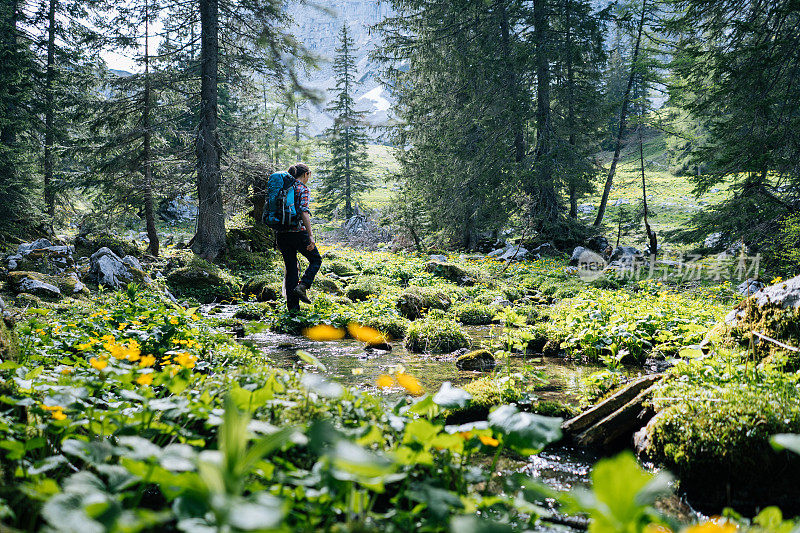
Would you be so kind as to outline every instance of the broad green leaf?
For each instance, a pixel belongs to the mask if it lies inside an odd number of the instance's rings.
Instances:
[[[538,453],[548,444],[559,440],[562,436],[560,427],[563,419],[543,416],[531,413],[520,412],[517,408],[510,405],[504,405],[491,412],[488,417],[489,427],[502,435],[504,444],[523,455],[530,455]]]
[[[327,367],[316,357],[304,350],[298,350],[296,353],[303,361],[323,371],[327,371]]]
[[[796,454],[800,454],[800,434],[792,434],[784,433],[774,435],[770,438],[770,442],[774,449],[779,450],[785,449],[793,452]]]
[[[459,388],[453,387],[449,381],[445,381],[441,386],[438,392],[433,397],[433,402],[445,409],[459,408],[464,408],[472,398],[470,394],[464,390]]]

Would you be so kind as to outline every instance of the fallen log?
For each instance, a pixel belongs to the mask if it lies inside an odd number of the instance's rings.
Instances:
[[[612,414],[636,398],[644,390],[649,388],[663,376],[660,374],[651,374],[639,378],[628,384],[608,398],[599,403],[590,409],[567,421],[562,424],[562,431],[566,436],[575,435],[584,431]]]
[[[631,435],[647,423],[656,413],[650,408],[644,408],[644,402],[653,392],[655,385],[651,386],[639,393],[636,397],[614,412],[574,437],[574,441],[579,445],[598,448],[608,448],[619,442],[622,438]]]

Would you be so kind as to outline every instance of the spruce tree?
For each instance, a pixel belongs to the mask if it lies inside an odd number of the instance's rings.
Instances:
[[[365,113],[356,109],[353,96],[357,88],[354,41],[348,33],[347,23],[340,30],[339,41],[333,65],[333,71],[336,78],[335,86],[330,90],[335,96],[326,108],[333,116],[333,125],[325,131],[327,146],[330,152],[330,158],[325,164],[322,174],[323,184],[320,195],[323,212],[331,213],[335,207],[343,207],[345,221],[353,215],[353,205],[363,192],[372,187],[372,180],[369,173],[370,165],[366,147],[369,140],[364,122]]]
[[[689,167],[697,171],[692,177],[697,197],[722,183],[730,183],[730,196],[720,204],[702,210],[692,219],[691,224],[675,235],[686,241],[700,240],[709,232],[721,232],[726,240],[744,239],[747,244],[774,246],[776,234],[784,223],[800,206],[800,89],[796,76],[800,69],[800,48],[797,41],[800,14],[795,1],[753,2],[676,0],[676,10],[680,15],[671,24],[677,44],[673,71],[681,82],[673,85],[670,97],[699,124],[704,136],[696,141]]]

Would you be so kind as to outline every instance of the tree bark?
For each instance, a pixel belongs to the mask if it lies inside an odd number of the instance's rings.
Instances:
[[[511,98],[514,102],[514,108],[517,112],[513,112],[511,118],[514,137],[514,147],[515,161],[518,163],[523,160],[525,153],[524,130],[521,113],[518,113],[517,104],[519,98],[517,73],[511,61],[512,56],[510,45],[510,32],[508,14],[505,1],[501,1],[498,5],[500,19],[501,39],[501,49],[505,59],[506,73],[505,77],[508,81],[508,86]]]
[[[537,113],[536,111],[537,141],[535,160],[535,182],[532,198],[534,203],[532,207],[533,213],[537,219],[538,230],[542,231],[550,223],[559,217],[559,204],[554,182],[551,155],[551,130],[550,80],[548,23],[544,0],[534,0],[534,38],[536,42]]]
[[[47,215],[52,223],[55,212],[54,169],[53,153],[54,139],[54,100],[53,87],[55,75],[54,66],[56,23],[57,0],[50,0],[48,11],[48,27],[47,60],[45,84],[45,132],[43,177],[44,181],[44,201]]]
[[[143,128],[144,188],[144,201],[146,228],[149,241],[148,252],[154,256],[159,256],[159,241],[155,225],[153,190],[151,135],[152,135],[150,117],[152,101],[152,90],[149,63],[149,4],[146,0],[145,7],[145,16],[144,85]]]
[[[646,184],[643,151],[643,139],[642,126],[640,123],[639,130],[639,143],[642,186],[644,217],[644,222],[649,244],[649,254],[654,261],[657,250],[657,237],[655,233],[650,227],[648,219],[648,213],[646,189]]]
[[[575,87],[573,58],[571,16],[571,4],[572,0],[565,0],[565,19],[566,35],[565,39],[566,53],[567,84],[568,94],[568,112],[567,114],[570,146],[574,148],[576,144],[575,105],[574,101],[575,99],[574,91]],[[569,198],[570,206],[569,217],[573,219],[577,219],[577,194],[576,179],[573,175],[569,177]]]
[[[626,123],[627,113],[627,108],[629,103],[630,95],[636,72],[636,65],[639,53],[645,18],[647,0],[642,0],[642,12],[638,26],[637,33],[631,65],[631,69],[620,112],[619,127],[615,144],[614,154],[606,181],[597,216],[593,224],[595,227],[600,226],[602,222],[607,205],[616,169],[620,156],[623,135]]]
[[[204,259],[212,261],[226,250],[226,238],[221,188],[220,147],[217,127],[218,95],[218,61],[219,57],[218,34],[218,0],[200,0],[201,30],[201,97],[199,131],[197,137],[196,150],[198,170],[197,183],[199,204],[196,233],[192,241],[192,251]]]

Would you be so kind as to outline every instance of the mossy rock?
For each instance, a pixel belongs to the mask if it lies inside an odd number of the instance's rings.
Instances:
[[[90,291],[84,285],[81,290],[76,292],[78,281],[75,277],[50,275],[44,274],[38,272],[20,271],[14,271],[9,273],[7,279],[10,286],[15,291],[19,289],[20,285],[25,278],[28,278],[55,286],[60,290],[63,296],[90,295]]]
[[[452,303],[451,299],[444,293],[433,288],[412,287],[403,292],[398,299],[396,306],[402,315],[407,318],[413,320],[420,318],[428,311],[434,309],[438,309],[446,311],[451,307]]]
[[[515,302],[521,299],[525,296],[527,291],[524,287],[517,285],[507,285],[502,289],[503,297],[511,302]]]
[[[312,288],[319,291],[329,294],[338,295],[342,294],[342,288],[337,281],[327,277],[317,277],[314,281]]]
[[[770,443],[771,436],[780,433],[800,433],[800,409],[769,397],[755,387],[743,393],[741,388],[734,394],[728,394],[723,402],[679,400],[658,413],[636,437],[637,448],[641,455],[665,467],[678,476],[681,490],[701,509],[716,508],[732,505],[744,512],[753,506],[779,505],[783,509],[796,514],[800,500],[800,486],[796,481],[800,476],[800,457],[787,451],[775,452]],[[699,386],[695,397],[702,397],[707,391]]]
[[[491,304],[495,301],[499,299],[503,299],[504,297],[501,291],[493,290],[483,292],[474,298],[474,302],[478,304],[487,305]]]
[[[139,258],[143,255],[143,250],[134,244],[116,235],[109,232],[100,232],[77,238],[75,244],[75,253],[76,257],[88,257],[101,248],[106,247],[108,248],[121,258],[127,255],[130,255]]]
[[[382,333],[389,336],[392,340],[396,340],[405,338],[408,329],[411,323],[410,321],[402,317],[390,315],[381,315],[381,316],[369,318],[362,321],[363,325],[377,329]]]
[[[354,283],[348,286],[345,291],[345,295],[354,302],[367,300],[371,296],[379,295],[386,287],[386,279],[376,276],[362,276]]]
[[[241,305],[234,314],[234,318],[246,320],[259,320],[263,319],[266,313],[270,308],[267,304],[247,302]]]
[[[721,333],[727,342],[745,347],[749,346],[750,332],[755,331],[790,346],[800,347],[800,276],[766,287],[754,295],[742,300],[726,318],[727,328],[721,325],[716,332]],[[800,369],[800,357],[797,352],[785,348],[773,342],[762,340],[755,344],[755,354],[758,359],[768,359],[773,362],[786,365],[787,369]]]
[[[428,272],[454,283],[467,286],[474,285],[477,277],[474,273],[453,263],[437,261],[431,261],[426,264],[425,270]]]
[[[13,323],[1,317],[0,318],[0,361],[14,361],[18,359],[20,354],[19,343],[18,338],[14,329]]]
[[[207,303],[236,300],[240,295],[240,286],[235,278],[211,263],[198,258],[193,258],[187,266],[176,269],[167,276],[167,283],[175,296],[190,298],[202,303]]]
[[[274,276],[264,275],[260,275],[249,279],[242,288],[242,294],[243,298],[254,297],[258,302],[277,301],[281,294],[281,289],[280,282],[275,280]]]
[[[458,357],[456,361],[456,366],[459,370],[474,371],[480,371],[482,372],[492,370],[496,365],[496,360],[489,350],[483,349],[474,350]]]
[[[453,312],[460,323],[467,325],[487,325],[493,322],[495,314],[495,309],[488,305],[473,302],[468,304],[461,305],[454,309]]]
[[[30,294],[24,293],[19,293],[15,298],[14,302],[14,306],[18,308],[26,308],[30,307],[35,308],[51,308],[52,304],[49,303],[36,296]]]
[[[357,275],[359,272],[355,265],[347,261],[339,259],[328,262],[323,261],[323,269],[327,272],[331,272],[342,277],[347,277]]]
[[[276,258],[274,253],[264,252],[253,252],[241,249],[234,248],[228,250],[225,257],[225,263],[231,270],[248,271],[270,271],[274,269],[276,264]]]
[[[445,415],[446,423],[451,424],[458,424],[481,420],[486,420],[492,408],[499,405],[519,402],[526,397],[526,392],[518,387],[510,387],[505,383],[499,383],[497,375],[489,375],[472,380],[461,388],[472,395],[472,400],[463,408],[449,410]],[[566,419],[570,418],[579,413],[575,407],[557,401],[541,400],[528,405],[521,405],[522,410],[546,416],[560,417]]]
[[[469,338],[457,322],[446,319],[432,319],[417,320],[410,325],[406,333],[404,345],[409,351],[419,353],[449,353],[462,348],[467,348],[471,345]]]

